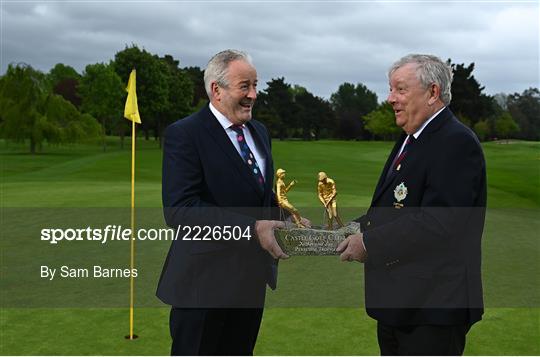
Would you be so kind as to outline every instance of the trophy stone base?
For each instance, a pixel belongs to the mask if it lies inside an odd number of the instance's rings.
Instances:
[[[276,229],[274,232],[278,243],[281,248],[287,255],[294,256],[316,256],[339,255],[336,251],[337,246],[348,236],[360,232],[360,223],[352,222],[336,230],[327,230],[319,227],[309,228],[294,228]]]

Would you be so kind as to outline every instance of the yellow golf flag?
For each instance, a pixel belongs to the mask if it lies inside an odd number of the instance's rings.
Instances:
[[[135,265],[135,238],[134,234],[135,230],[135,154],[136,132],[135,123],[141,124],[141,121],[138,109],[136,90],[136,71],[134,68],[130,74],[130,76],[126,90],[128,94],[125,105],[124,115],[128,120],[132,121],[132,146],[131,175],[131,227],[130,262],[130,266],[133,272]],[[134,282],[133,275],[130,276],[130,326],[129,335],[125,337],[132,340],[138,337],[133,333],[134,327]]]
[[[138,109],[136,90],[136,71],[134,68],[130,74],[128,84],[126,90],[129,93],[126,100],[124,114],[125,118],[139,124],[141,123],[141,121]]]

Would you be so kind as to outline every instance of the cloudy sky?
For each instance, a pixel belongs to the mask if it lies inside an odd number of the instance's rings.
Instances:
[[[539,1],[531,1],[99,1],[1,1],[1,73],[5,73],[8,63],[24,62],[46,72],[58,62],[70,65],[81,72],[87,64],[110,61],[116,52],[133,43],[157,55],[170,54],[181,61],[181,66],[197,66],[204,68],[209,58],[221,49],[234,48],[245,50],[251,54],[257,67],[262,89],[271,78],[284,76],[288,83],[302,85],[315,94],[327,98],[344,82],[361,83],[376,92],[380,101],[387,97],[386,71],[393,61],[408,53],[430,53],[457,63],[476,63],[474,74],[488,94],[521,92],[528,87],[539,85]]]

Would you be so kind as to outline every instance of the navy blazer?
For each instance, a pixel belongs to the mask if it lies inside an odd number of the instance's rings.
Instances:
[[[450,109],[446,108],[424,128],[419,138],[412,143],[398,170],[390,167],[406,136],[404,132],[396,143],[381,174],[368,212],[358,219],[364,233],[364,242],[368,255],[365,265],[365,280],[366,308],[369,315],[381,322],[390,325],[440,324],[444,325],[472,323],[481,319],[483,308],[481,277],[481,238],[484,224],[486,201],[486,177],[485,162],[481,147],[474,133],[455,118]],[[406,188],[406,195],[402,189],[400,196],[399,188]]]
[[[263,190],[234,146],[207,104],[198,112],[172,124],[165,131],[163,158],[162,193],[165,220],[168,226],[176,229],[180,226],[179,238],[171,244],[157,288],[157,295],[162,301],[175,307],[194,308],[237,307],[263,307],[266,283],[275,289],[277,270],[277,262],[261,248],[255,236],[254,225],[257,219],[272,219],[276,213],[272,208],[277,206],[272,188],[273,176],[273,164],[271,152],[271,140],[264,125],[253,119],[246,124],[266,161],[265,184]],[[184,239],[186,226],[194,228],[208,226],[223,232],[224,226],[235,227],[237,233],[250,231],[251,238],[244,236],[238,240],[213,239],[211,235],[209,241]]]

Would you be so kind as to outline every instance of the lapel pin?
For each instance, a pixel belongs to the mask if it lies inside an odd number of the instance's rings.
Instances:
[[[399,163],[396,169],[396,171],[399,171],[401,167],[401,163],[400,165]]]

